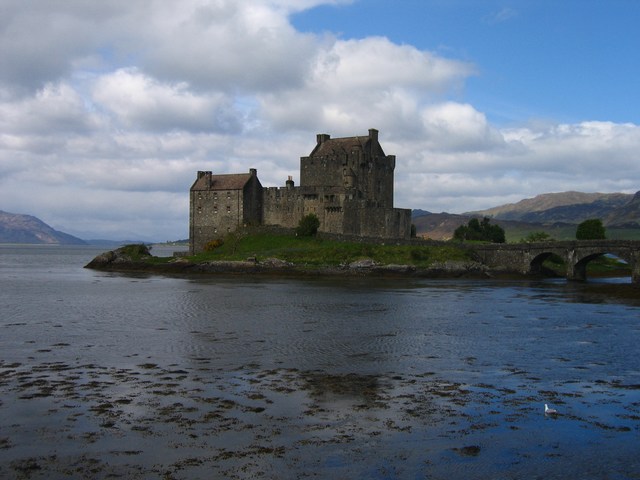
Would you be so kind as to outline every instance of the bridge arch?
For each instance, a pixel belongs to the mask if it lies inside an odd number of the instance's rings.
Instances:
[[[532,274],[541,274],[543,271],[543,263],[555,255],[561,257],[564,261],[564,252],[555,252],[550,250],[539,253],[532,253],[532,257],[529,262],[528,268],[528,272]]]
[[[567,262],[567,278],[571,280],[587,280],[587,267],[590,262],[607,254],[613,255],[621,259],[627,263],[631,270],[631,276],[634,277],[635,264],[636,262],[632,255],[629,255],[630,252],[626,251],[619,251],[615,249],[599,249],[595,251],[587,252],[574,252],[574,255],[568,255]]]

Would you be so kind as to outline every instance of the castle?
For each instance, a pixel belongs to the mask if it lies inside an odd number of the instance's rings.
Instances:
[[[378,140],[378,130],[370,129],[368,135],[333,139],[328,134],[317,134],[317,143],[310,155],[300,158],[300,186],[295,186],[290,176],[283,187],[262,187],[255,169],[250,169],[249,173],[213,175],[211,171],[199,171],[190,191],[190,217],[189,230],[191,255],[202,251],[207,242],[220,238],[240,227],[265,225],[295,228],[303,216],[314,213],[320,221],[319,231],[341,235],[385,239],[409,239],[411,230],[411,210],[393,208],[395,156],[385,154]]]

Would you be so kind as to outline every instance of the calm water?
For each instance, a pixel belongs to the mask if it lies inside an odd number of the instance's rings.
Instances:
[[[379,279],[285,279],[233,277],[174,278],[94,272],[81,267],[104,248],[0,246],[0,477],[38,478],[145,478],[162,475],[166,478],[525,478],[640,478],[640,296],[623,280],[577,284],[560,280],[531,282]],[[559,410],[558,416],[544,416],[544,402]]]

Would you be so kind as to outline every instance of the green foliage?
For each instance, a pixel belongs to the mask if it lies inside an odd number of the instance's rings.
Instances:
[[[553,241],[553,238],[547,233],[543,231],[536,231],[532,232],[522,239],[521,242],[528,243],[542,242],[549,241]]]
[[[588,219],[579,224],[576,231],[576,239],[580,240],[584,240],[605,239],[606,237],[605,229],[600,219]]]
[[[208,242],[204,245],[204,251],[207,252],[213,251],[218,248],[225,244],[224,243],[223,239],[216,239]]]
[[[496,243],[505,243],[505,234],[504,229],[497,225],[491,225],[489,217],[484,217],[480,222],[476,217],[469,220],[468,225],[462,225],[454,231],[454,239],[461,241],[482,241]]]
[[[302,218],[299,223],[296,229],[296,235],[303,237],[315,236],[317,232],[320,225],[320,221],[316,215],[311,213]]]
[[[134,260],[139,259],[142,257],[146,257],[151,255],[150,251],[150,247],[144,244],[130,244],[120,247],[117,251],[120,253],[129,257]]]

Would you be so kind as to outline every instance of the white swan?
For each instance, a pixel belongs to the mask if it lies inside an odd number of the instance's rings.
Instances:
[[[558,411],[555,409],[551,408],[550,409],[546,403],[544,405],[544,409],[545,415],[551,415],[558,414]]]

